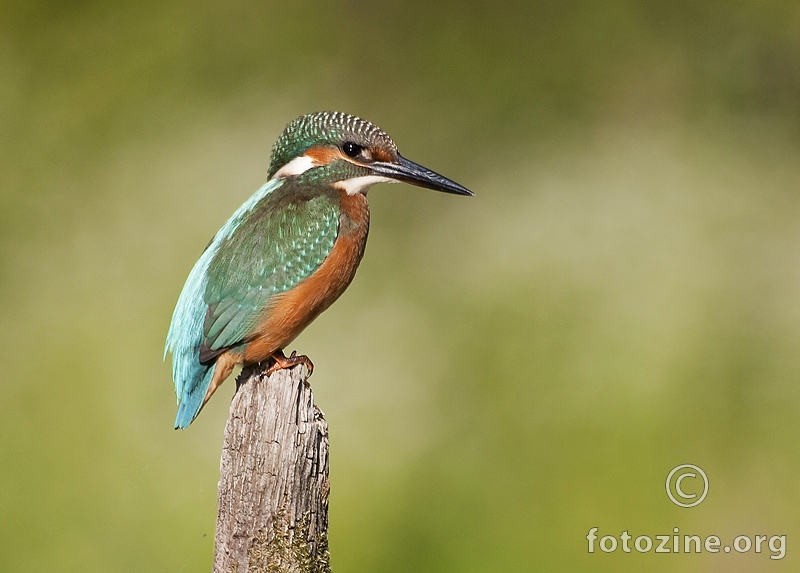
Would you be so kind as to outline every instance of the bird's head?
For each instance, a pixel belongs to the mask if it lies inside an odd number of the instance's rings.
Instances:
[[[289,124],[274,146],[268,175],[270,179],[300,177],[310,181],[329,184],[350,194],[365,193],[373,185],[380,182],[406,182],[414,185],[444,192],[462,195],[474,195],[471,191],[449,179],[402,157],[392,139],[378,127],[357,117],[339,112],[319,112],[302,116]]]

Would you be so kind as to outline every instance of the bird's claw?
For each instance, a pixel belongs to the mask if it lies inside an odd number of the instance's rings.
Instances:
[[[289,357],[286,357],[282,351],[278,351],[270,357],[275,361],[268,369],[266,373],[268,376],[278,370],[286,368],[291,368],[297,365],[301,364],[305,365],[308,371],[308,376],[311,376],[314,366],[310,359],[304,355],[297,355],[296,351],[293,351]]]

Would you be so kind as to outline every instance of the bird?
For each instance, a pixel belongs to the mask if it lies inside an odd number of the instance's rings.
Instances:
[[[338,112],[315,112],[290,121],[273,146],[266,183],[241,205],[216,233],[191,270],[179,296],[167,334],[164,355],[172,355],[172,372],[178,407],[174,428],[187,429],[215,391],[229,377],[236,365],[270,363],[267,374],[303,363],[311,374],[313,363],[304,355],[285,356],[283,350],[348,288],[364,254],[370,219],[367,191],[375,184],[404,182],[421,187],[462,196],[474,195],[468,188],[403,157],[390,137],[377,126],[354,115]]]

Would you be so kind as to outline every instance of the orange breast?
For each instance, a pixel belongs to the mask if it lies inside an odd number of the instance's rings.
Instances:
[[[244,361],[248,363],[261,362],[287,345],[322,312],[328,308],[344,291],[352,280],[363,255],[369,226],[369,211],[366,197],[360,193],[351,196],[342,192],[340,199],[342,211],[338,236],[331,251],[317,271],[290,290],[274,297],[274,301],[265,311],[264,318],[251,335],[244,353]]]

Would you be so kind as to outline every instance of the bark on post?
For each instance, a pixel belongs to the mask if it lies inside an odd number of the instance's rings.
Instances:
[[[218,494],[218,515],[215,542],[214,573],[282,573],[289,572],[315,573],[330,572],[327,536],[328,482],[328,432],[322,412],[315,406],[305,367],[301,365],[291,369],[279,370],[267,378],[262,367],[246,368],[239,377],[224,435]]]

